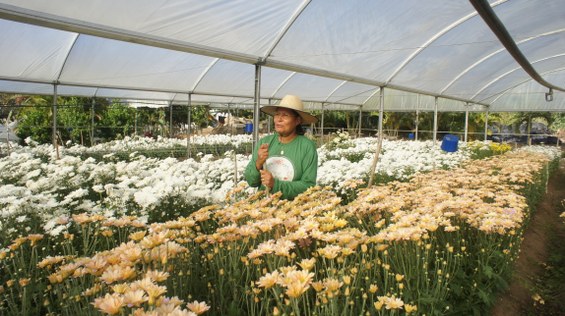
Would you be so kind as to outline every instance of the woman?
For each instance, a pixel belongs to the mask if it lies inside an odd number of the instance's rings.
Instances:
[[[274,117],[275,133],[262,138],[258,143],[245,172],[245,178],[250,186],[255,187],[261,186],[269,188],[270,192],[282,192],[282,199],[292,199],[298,195],[316,184],[318,158],[315,143],[303,135],[301,124],[317,123],[317,118],[303,110],[303,104],[299,97],[291,95],[286,95],[277,106],[264,106],[261,111]]]

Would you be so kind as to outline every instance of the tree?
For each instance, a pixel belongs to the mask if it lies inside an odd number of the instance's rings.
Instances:
[[[90,110],[91,98],[70,97],[68,98],[61,98],[58,102],[59,105],[57,113],[57,118],[58,132],[62,141],[70,140],[75,143],[79,143],[82,145],[91,137],[89,132],[91,123],[90,114]]]
[[[110,139],[121,138],[134,132],[135,120],[135,109],[124,105],[118,102],[114,102],[106,108],[106,110],[103,114],[98,128],[97,135],[105,139]]]
[[[18,120],[17,135],[20,139],[24,140],[28,137],[40,143],[48,143],[52,141],[51,124],[52,111],[49,105],[49,101],[45,98],[37,96],[33,96],[25,99],[22,103],[22,106],[16,116]]]
[[[561,131],[565,131],[565,113],[553,113],[552,116],[552,124],[549,126],[551,130],[555,132],[561,130]]]

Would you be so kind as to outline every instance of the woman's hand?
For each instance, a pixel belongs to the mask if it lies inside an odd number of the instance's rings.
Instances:
[[[259,147],[258,152],[258,154],[256,162],[256,169],[260,171],[261,169],[262,171],[263,166],[267,159],[269,154],[268,155],[268,150],[269,144],[263,144]]]
[[[264,170],[260,170],[261,178],[261,182],[262,184],[270,189],[273,189],[275,180],[274,179],[273,175],[268,171]]]

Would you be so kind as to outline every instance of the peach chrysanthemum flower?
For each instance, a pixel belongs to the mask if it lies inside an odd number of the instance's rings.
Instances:
[[[115,265],[110,267],[104,272],[100,278],[103,281],[107,284],[111,284],[117,281],[121,281],[129,279],[136,275],[136,270],[129,266],[123,266]]]
[[[38,241],[42,240],[44,237],[44,235],[42,234],[31,234],[27,237],[31,244],[32,247],[36,245]]]
[[[268,273],[260,278],[258,282],[257,280],[257,285],[266,289],[273,287],[273,286],[279,282],[280,274],[278,271],[275,271],[271,273]]]
[[[195,301],[191,303],[187,303],[187,308],[198,315],[199,315],[209,310],[211,308],[205,302],[201,302]]]
[[[387,298],[385,301],[385,308],[388,309],[401,309],[404,304],[404,302],[399,298],[397,298],[393,296],[394,297]]]
[[[100,310],[100,311],[109,315],[115,315],[120,313],[121,309],[124,305],[124,299],[121,295],[113,293],[115,294],[106,294],[104,297],[96,298],[93,304],[96,308]]]
[[[165,281],[169,277],[169,273],[167,272],[152,270],[150,270],[146,272],[146,276],[155,282],[161,282]]]
[[[326,278],[324,281],[324,285],[327,293],[333,293],[343,286],[343,282],[340,282],[339,280],[331,278]]]
[[[317,252],[323,257],[329,259],[333,259],[337,257],[340,253],[341,249],[342,248],[336,245],[327,245],[326,247],[318,249]]]
[[[137,290],[133,291],[129,291],[123,294],[124,304],[129,307],[136,306],[140,306],[140,305],[148,300],[148,297],[144,294],[146,294],[145,291],[141,290]]]
[[[309,259],[303,259],[299,264],[302,269],[305,270],[309,271],[314,267],[316,260],[315,258],[311,258]]]

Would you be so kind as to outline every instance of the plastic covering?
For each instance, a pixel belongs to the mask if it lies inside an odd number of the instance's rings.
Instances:
[[[379,110],[380,87],[384,87],[385,110],[390,111],[433,111],[436,106],[441,111],[565,111],[565,93],[553,90],[553,101],[546,102],[547,89],[531,79],[505,49],[468,1],[410,0],[397,1],[381,0],[286,0],[282,1],[236,0],[199,1],[195,0],[24,0],[0,0],[0,92],[52,94],[56,83],[58,94],[133,99],[159,100],[182,104],[187,102],[189,92],[193,101],[223,104],[253,104],[256,63],[261,65],[261,104],[275,103],[286,94],[297,94],[305,100],[311,109],[342,109],[370,111]],[[502,0],[489,2],[522,52],[545,80],[559,87],[565,87],[565,7],[562,0]]]

